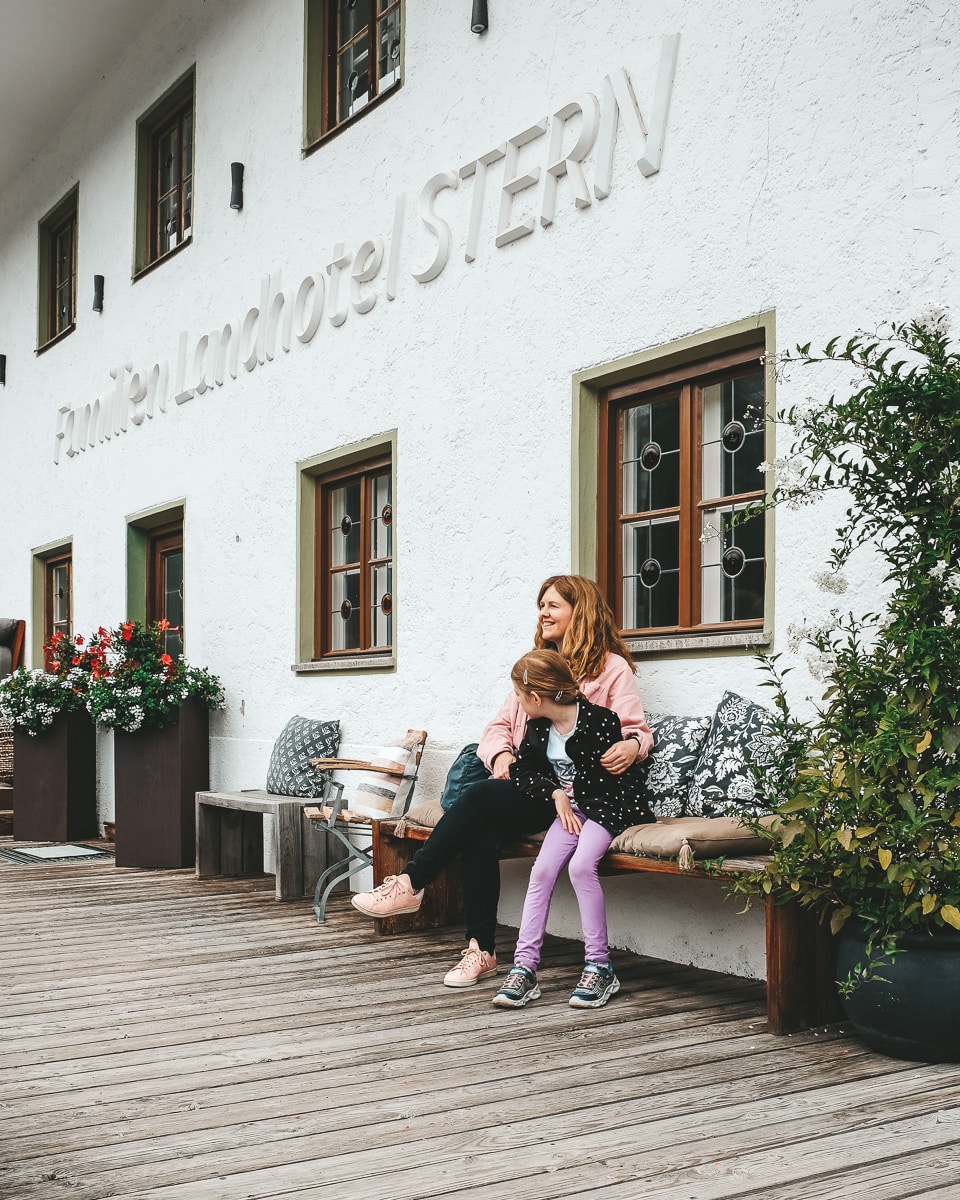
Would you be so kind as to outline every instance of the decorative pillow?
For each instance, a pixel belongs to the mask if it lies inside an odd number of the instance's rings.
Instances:
[[[645,797],[652,812],[658,817],[678,817],[684,815],[688,792],[701,748],[711,724],[710,716],[697,717],[668,715],[650,719],[650,727],[655,739],[653,748],[642,764],[637,768],[641,775]]]
[[[407,735],[398,741],[379,748],[369,760],[376,766],[391,768],[391,774],[368,771],[350,771],[348,779],[344,780],[343,807],[355,813],[373,820],[403,816],[403,800],[398,805],[397,796],[402,777],[413,765],[415,751],[419,741],[416,731],[408,731]],[[396,776],[393,771],[401,773]]]
[[[771,713],[734,692],[726,692],[717,708],[703,746],[689,788],[686,812],[692,816],[714,817],[740,813],[763,813],[767,808],[758,794],[753,767],[762,769],[771,764],[774,732]]]
[[[647,857],[677,859],[686,841],[696,859],[749,855],[770,852],[770,840],[760,837],[734,817],[699,818],[681,817],[633,827],[625,831],[613,841],[611,850]],[[764,824],[772,823],[775,817],[763,818]]]
[[[316,757],[335,757],[339,749],[340,737],[340,721],[321,721],[294,715],[286,724],[273,747],[267,773],[266,791],[272,794],[312,798],[322,795],[329,772],[320,770],[310,764],[309,759]]]

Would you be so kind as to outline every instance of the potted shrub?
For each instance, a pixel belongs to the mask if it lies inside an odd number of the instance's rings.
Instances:
[[[844,570],[856,548],[867,543],[883,562],[886,598],[874,613],[842,615],[837,608],[824,624],[789,628],[792,651],[806,647],[810,672],[826,686],[814,721],[795,720],[787,704],[781,662],[766,660],[778,712],[779,771],[764,780],[780,833],[769,870],[752,882],[764,891],[783,890],[819,912],[838,936],[840,991],[848,1017],[869,1044],[897,1057],[960,1061],[960,776],[960,355],[950,350],[944,313],[934,309],[919,320],[890,328],[882,337],[856,336],[843,345],[833,340],[819,356],[803,345],[785,362],[841,364],[859,375],[855,393],[784,412],[795,438],[790,457],[765,468],[777,474],[769,504],[801,505],[833,489],[844,489],[850,501],[819,585],[838,596],[846,590]]]
[[[0,711],[13,725],[15,782],[14,835],[18,840],[63,841],[97,836],[95,729],[85,708],[90,685],[106,670],[104,629],[87,641],[80,635],[72,638],[58,632],[43,647],[47,669],[20,668],[0,684]]]
[[[116,865],[172,869],[193,866],[195,855],[195,792],[209,788],[209,711],[223,707],[223,692],[219,680],[205,669],[190,667],[181,656],[175,659],[166,652],[164,635],[170,623],[162,621],[146,626],[140,622],[127,622],[106,635],[108,671],[92,683],[86,705],[95,721],[115,730],[114,740]]]

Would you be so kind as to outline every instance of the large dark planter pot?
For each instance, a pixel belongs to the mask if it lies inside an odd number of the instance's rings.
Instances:
[[[86,711],[56,714],[49,728],[33,737],[19,727],[14,729],[14,763],[15,795],[13,833],[15,840],[63,842],[98,836],[96,797],[96,729]]]
[[[881,978],[868,979],[842,1000],[846,1015],[860,1037],[874,1049],[896,1058],[928,1062],[960,1062],[960,933],[949,929],[935,932],[903,934],[897,943],[902,949],[894,960],[877,969]],[[866,930],[848,921],[838,939],[838,978],[843,980],[857,964],[866,964]]]
[[[209,712],[202,703],[192,698],[183,704],[174,723],[163,729],[141,729],[131,734],[117,729],[114,736],[115,800],[115,856],[117,866],[162,869],[193,867],[195,859],[195,792],[209,789]]]

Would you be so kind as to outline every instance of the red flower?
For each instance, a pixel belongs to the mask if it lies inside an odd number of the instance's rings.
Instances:
[[[157,627],[160,632],[166,632],[170,627],[170,622],[165,618],[157,622]]]
[[[134,626],[134,622],[126,622],[121,627],[121,636],[124,641],[129,641],[132,636]]]
[[[82,635],[77,635],[75,638],[75,643],[78,647],[83,645],[83,639]]]
[[[160,660],[163,665],[169,667],[172,663],[172,658],[167,654],[162,654]]]

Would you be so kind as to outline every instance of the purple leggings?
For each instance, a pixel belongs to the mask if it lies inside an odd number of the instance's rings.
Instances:
[[[578,900],[584,937],[586,961],[603,964],[609,963],[605,902],[598,876],[598,864],[612,842],[612,835],[602,826],[587,818],[575,807],[574,812],[584,822],[579,836],[566,832],[558,817],[548,829],[532,869],[523,909],[514,961],[533,971],[538,967],[553,891],[561,871],[569,862],[569,876]]]

